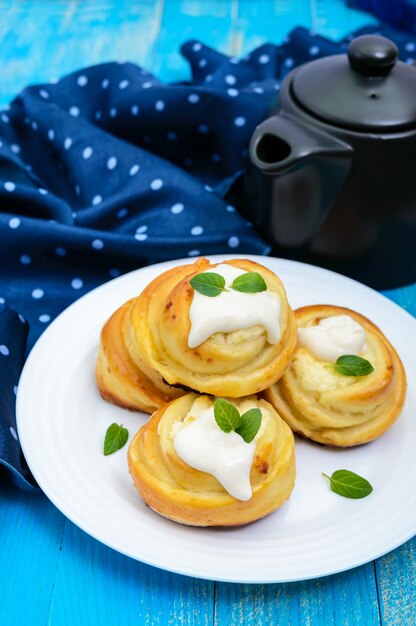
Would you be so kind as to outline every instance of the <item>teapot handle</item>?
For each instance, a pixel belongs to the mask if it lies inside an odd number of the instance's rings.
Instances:
[[[277,174],[291,169],[297,165],[304,159],[313,156],[324,156],[332,158],[352,156],[353,150],[349,145],[342,142],[313,127],[293,119],[283,114],[279,114],[267,119],[257,127],[251,139],[249,151],[251,162],[265,174]]]

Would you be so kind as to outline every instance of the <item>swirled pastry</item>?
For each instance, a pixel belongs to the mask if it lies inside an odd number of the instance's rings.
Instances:
[[[293,431],[320,443],[344,447],[368,442],[382,435],[399,416],[404,403],[406,391],[406,378],[404,368],[396,351],[378,327],[365,317],[347,308],[328,305],[316,305],[301,308],[295,311],[299,332],[299,340],[291,365],[280,380],[265,392],[264,396],[276,409]],[[353,354],[367,360],[375,370],[364,376],[344,375],[336,371],[334,364],[340,355]]]
[[[136,345],[131,336],[130,313],[136,299],[131,299],[118,309],[106,323],[101,332],[100,344],[96,366],[96,379],[98,387],[103,398],[125,408],[140,410],[150,413],[164,404],[185,393],[164,383],[162,377],[145,363],[136,349]]]
[[[169,385],[181,385],[191,390],[220,396],[240,397],[259,392],[277,381],[288,366],[296,344],[296,325],[293,313],[288,303],[283,285],[277,276],[267,268],[248,260],[233,260],[218,264],[210,264],[208,260],[201,258],[194,264],[175,267],[153,280],[137,299],[131,310],[132,335],[136,351],[151,369],[157,371]],[[224,276],[225,287],[217,297],[209,297],[194,290],[190,282],[194,277],[207,272]],[[255,272],[265,283],[264,290],[257,293],[242,293],[230,287],[236,277]]]
[[[254,408],[261,410],[261,425],[254,439],[249,444],[236,432],[223,432],[214,420],[214,398],[187,394],[163,407],[153,414],[147,424],[142,427],[131,442],[128,452],[129,469],[138,492],[147,504],[156,512],[177,522],[197,526],[226,526],[241,525],[260,519],[278,508],[287,500],[294,486],[295,474],[295,458],[293,433],[268,402],[252,397],[229,401],[242,413]],[[206,469],[196,469],[195,465]]]

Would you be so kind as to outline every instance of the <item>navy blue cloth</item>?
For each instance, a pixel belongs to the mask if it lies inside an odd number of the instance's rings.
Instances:
[[[382,21],[397,29],[410,33],[416,33],[416,6],[414,0],[349,0],[348,5],[352,7],[373,13]]]
[[[28,87],[0,115],[0,462],[20,487],[36,489],[22,458],[16,431],[14,397],[24,357],[43,330],[71,302],[103,282],[148,263],[186,256],[219,253],[269,253],[270,248],[227,198],[228,189],[246,167],[248,144],[253,130],[277,100],[281,80],[292,68],[313,58],[345,52],[350,37],[337,44],[298,27],[281,46],[263,45],[242,60],[227,57],[194,40],[183,45],[182,52],[191,65],[191,82],[167,85],[132,63],[108,63],[76,72],[53,84]],[[408,60],[415,47],[414,39],[385,28],[378,29],[398,42],[402,59]],[[373,32],[373,27],[359,32]]]

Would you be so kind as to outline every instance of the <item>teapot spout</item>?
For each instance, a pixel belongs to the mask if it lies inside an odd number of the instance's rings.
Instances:
[[[303,160],[312,157],[343,158],[352,156],[352,148],[343,142],[330,136],[323,132],[284,115],[280,114],[266,120],[257,127],[251,139],[249,152],[251,161],[263,173],[272,175],[282,173],[300,165]]]
[[[254,167],[248,168],[246,176],[246,191],[245,208],[248,216],[271,243],[283,250],[297,250],[309,244],[314,238],[337,198],[349,173],[354,152],[352,148],[337,138],[334,138],[318,129],[281,114],[268,119],[258,126],[251,140],[250,155]]]

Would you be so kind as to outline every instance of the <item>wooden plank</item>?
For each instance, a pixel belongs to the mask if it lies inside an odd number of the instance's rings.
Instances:
[[[372,15],[349,7],[347,2],[343,0],[310,0],[311,12],[311,30],[334,40],[338,40],[343,37],[356,30],[365,26],[378,23],[378,20]]]
[[[14,3],[9,0],[0,0],[0,36],[2,67],[2,87],[0,95],[0,107],[8,102],[27,84],[46,82],[82,67],[106,61],[128,59],[150,69],[164,80],[182,80],[189,76],[189,64],[179,55],[179,47],[186,39],[197,38],[222,51],[238,55],[243,54],[266,41],[280,43],[291,29],[300,23],[333,38],[375,20],[366,14],[348,9],[342,0],[264,0],[256,4],[250,0],[176,0],[168,2],[161,0],[83,2],[76,0],[66,2],[26,0]]]
[[[407,626],[416,625],[416,537],[395,550],[376,561],[376,572],[379,594],[381,618],[384,626],[406,625]],[[411,314],[416,315],[416,285],[411,285],[400,289],[386,291],[385,295],[407,310]]]
[[[281,44],[290,31],[300,23],[309,28],[312,22],[311,13],[311,4],[309,0],[279,0],[263,2],[250,2],[250,0],[239,0],[237,13],[233,36],[233,51],[237,56],[246,54],[255,48],[267,42]],[[302,16],[301,21],[298,16]]]
[[[416,284],[414,284],[398,289],[386,291],[382,293],[385,295],[407,311],[414,316],[416,316]]]
[[[0,33],[0,45],[2,65],[2,82],[0,106],[8,102],[28,84],[47,82],[80,68],[106,61],[127,59],[144,66],[151,66],[154,54],[154,46],[159,33],[163,4],[163,0],[151,0],[110,2],[82,2],[78,0],[67,2],[24,0],[17,2],[0,0]]]
[[[49,617],[48,626],[90,626],[94,624],[110,624],[114,626],[142,625],[150,626],[163,625],[169,623],[185,626],[210,626],[213,622],[213,593],[214,583],[172,574],[143,564],[120,554],[93,539],[69,521],[65,529],[55,583],[54,593]],[[138,541],[146,541],[146,537],[137,536]]]
[[[180,55],[179,51],[181,44],[188,40],[196,39],[207,45],[231,55],[231,36],[235,2],[219,0],[176,0],[165,3],[160,34],[156,47],[156,53],[152,67],[152,71],[160,78],[165,81],[178,81],[190,78],[190,71],[188,62]]]
[[[360,568],[334,576],[295,583],[276,585],[234,585],[221,583],[217,584],[215,620],[215,626],[228,626],[232,624],[244,624],[244,626],[271,625],[286,626],[298,624],[305,626],[349,626],[359,624],[375,626],[380,624],[376,586],[373,565],[369,564]]]
[[[270,0],[259,2],[252,2],[252,0],[239,0],[233,35],[233,53],[237,55],[247,54],[254,48],[267,42],[281,44],[290,31],[297,26],[301,25],[330,38],[336,40],[361,27],[376,22],[373,17],[360,11],[349,9],[343,0]]]
[[[416,537],[396,550],[377,560],[376,565],[376,571],[379,589],[380,609],[383,626],[393,626],[398,625],[415,626],[416,620]]]
[[[29,624],[33,626],[44,626],[46,623],[52,596],[63,531],[66,519],[47,499],[43,494],[30,494],[15,488],[3,475],[0,480],[0,626],[15,626],[19,624]]]

